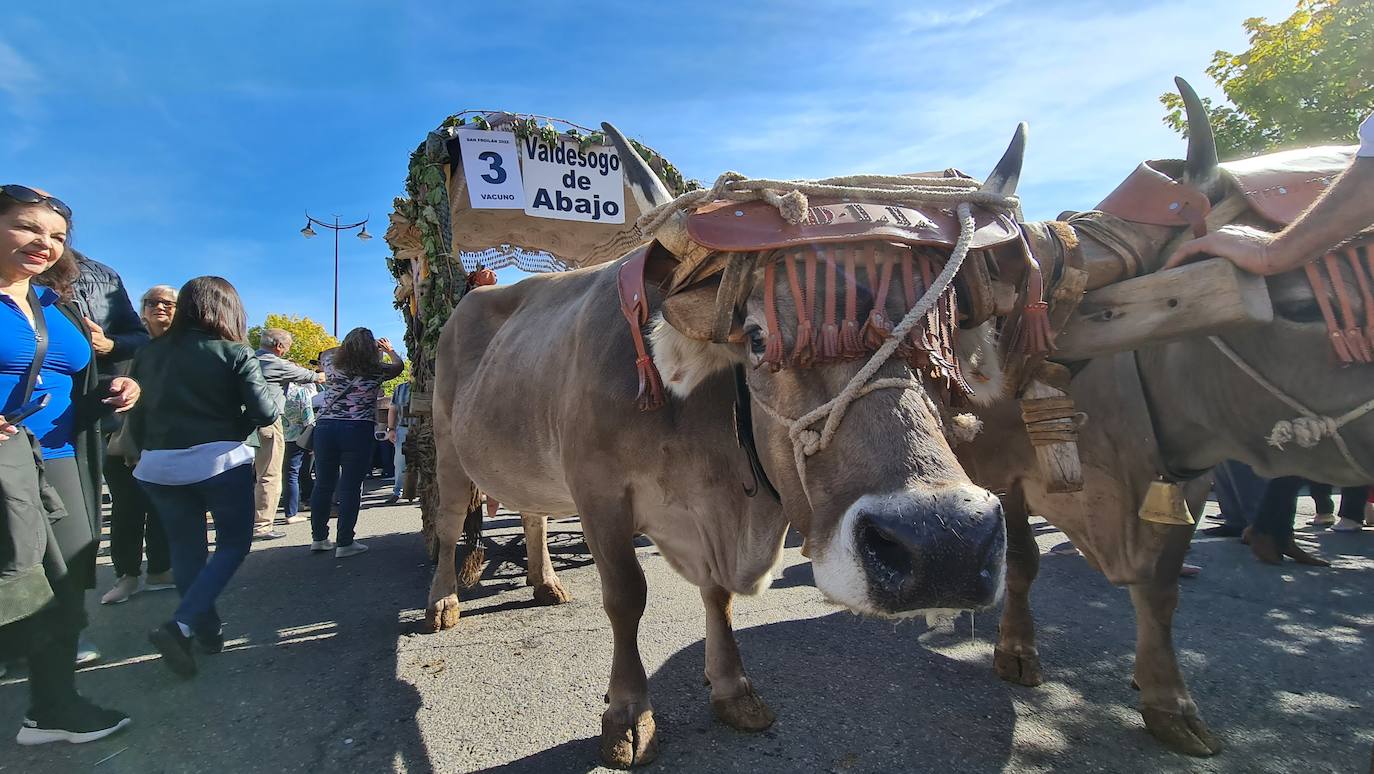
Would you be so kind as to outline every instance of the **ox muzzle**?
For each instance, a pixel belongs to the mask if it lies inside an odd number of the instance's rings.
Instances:
[[[985,490],[968,484],[939,490],[862,496],[847,510],[825,551],[817,556],[815,566],[817,585],[831,599],[859,612],[883,616],[903,616],[934,609],[979,609],[999,602],[1005,578],[1006,534],[1000,502]]]

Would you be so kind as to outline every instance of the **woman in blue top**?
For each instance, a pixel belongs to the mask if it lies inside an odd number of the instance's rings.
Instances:
[[[79,311],[69,303],[71,286],[79,272],[66,248],[72,214],[68,206],[40,191],[17,185],[0,186],[0,415],[13,415],[32,398],[49,400],[46,406],[22,421],[23,429],[0,420],[0,486],[6,495],[0,503],[0,561],[0,648],[10,655],[26,655],[30,671],[30,708],[17,737],[19,744],[92,741],[119,730],[130,722],[124,714],[95,706],[78,695],[74,686],[74,663],[79,632],[85,626],[84,591],[94,586],[100,511],[100,451],[92,433],[103,412],[129,409],[139,396],[137,383],[120,376],[101,386],[92,366],[93,350]],[[42,556],[43,572],[37,575],[14,560],[18,557]],[[40,501],[49,518],[36,525],[24,504]],[[30,391],[30,368],[36,361],[41,342],[44,352]],[[46,583],[36,588],[30,581],[45,579]]]

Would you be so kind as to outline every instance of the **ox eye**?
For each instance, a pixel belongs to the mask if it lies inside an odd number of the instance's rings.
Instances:
[[[766,339],[761,330],[755,326],[750,326],[745,332],[749,342],[750,349],[753,354],[760,355],[764,354],[766,350]]]

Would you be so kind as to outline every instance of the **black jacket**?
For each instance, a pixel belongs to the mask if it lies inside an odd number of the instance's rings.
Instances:
[[[136,309],[132,305],[121,278],[112,268],[89,258],[76,250],[71,250],[81,272],[73,287],[82,312],[103,328],[105,334],[115,345],[110,353],[99,358],[98,368],[103,374],[120,375],[113,368],[114,364],[131,359],[138,349],[150,341],[150,335]]]
[[[229,440],[244,441],[256,428],[271,425],[277,418],[279,409],[264,380],[257,357],[248,345],[218,339],[201,330],[165,333],[140,350],[135,359],[131,374],[142,388],[141,398],[128,417],[130,433],[139,450],[184,449],[208,442]]]

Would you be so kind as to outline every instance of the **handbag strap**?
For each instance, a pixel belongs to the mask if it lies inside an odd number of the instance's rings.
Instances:
[[[331,400],[327,401],[317,416],[317,421],[340,400],[352,391],[358,381],[362,377],[354,377],[348,384],[345,389]]]
[[[23,398],[20,405],[26,405],[32,398],[32,394],[39,380],[39,375],[49,347],[48,332],[44,310],[31,282],[28,291],[27,300],[34,318],[33,322],[35,331],[35,352],[27,372]]]

